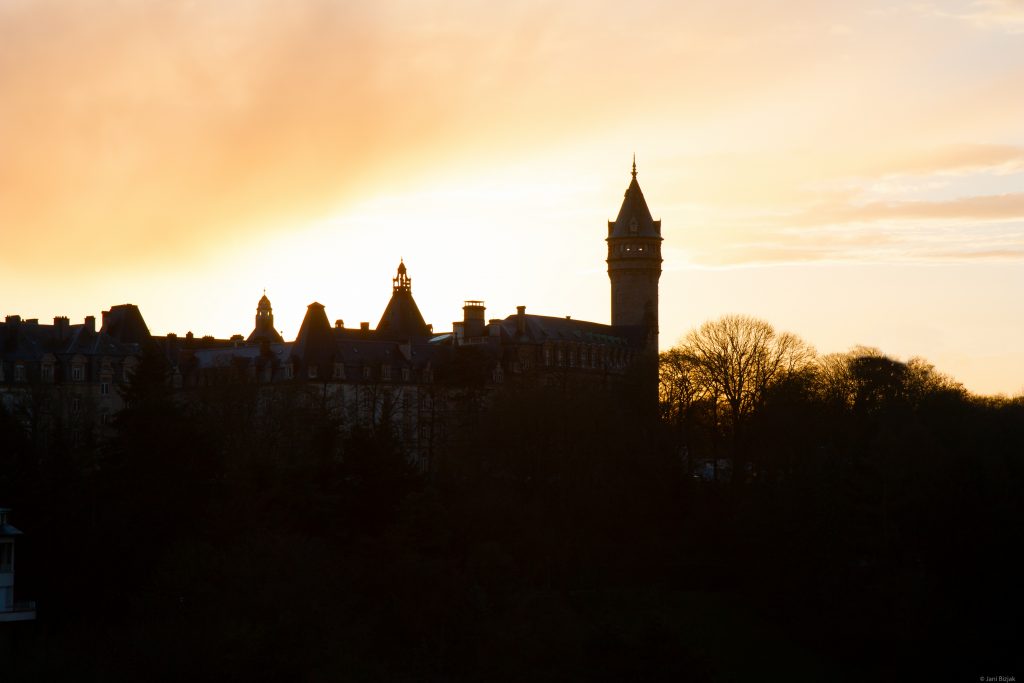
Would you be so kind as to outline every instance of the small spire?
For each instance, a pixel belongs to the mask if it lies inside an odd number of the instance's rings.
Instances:
[[[411,291],[411,279],[407,274],[407,269],[404,263],[404,259],[400,258],[400,262],[396,276],[393,280],[393,292],[403,291],[407,292]]]
[[[632,172],[632,178],[636,180],[637,173],[636,160],[635,151],[633,155]]]

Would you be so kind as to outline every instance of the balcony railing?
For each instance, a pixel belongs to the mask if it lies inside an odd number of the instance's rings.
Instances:
[[[35,601],[15,601],[9,608],[0,608],[0,622],[25,621],[34,620],[36,617],[36,605]]]

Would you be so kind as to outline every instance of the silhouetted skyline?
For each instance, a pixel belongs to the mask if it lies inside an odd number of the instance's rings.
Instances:
[[[605,322],[600,246],[592,241],[616,211],[622,173],[636,151],[645,191],[667,228],[660,343],[667,348],[695,326],[728,313],[752,314],[801,335],[823,353],[868,344],[902,358],[922,355],[975,391],[1017,393],[1024,387],[1021,310],[1024,142],[1019,133],[1024,16],[1016,3],[963,0],[944,3],[784,3],[766,7],[747,2],[688,4],[639,3],[627,16],[610,6],[552,8],[540,3],[481,7],[445,2],[359,7],[316,1],[267,6],[154,4],[89,7],[70,2],[20,3],[0,10],[0,115],[5,151],[0,197],[2,314],[80,319],[116,302],[138,303],[157,334],[186,329],[222,337],[245,332],[252,301],[265,287],[275,301],[278,327],[294,337],[308,302],[320,301],[338,318],[373,321],[390,294],[386,277],[401,255],[416,267],[424,318],[434,322],[459,319],[458,301],[478,297],[499,311],[529,308]]]

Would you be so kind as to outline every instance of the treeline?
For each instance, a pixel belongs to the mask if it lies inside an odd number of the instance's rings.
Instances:
[[[947,676],[963,663],[965,676],[982,663],[1015,663],[1013,621],[1022,604],[1022,592],[1006,550],[1024,535],[1021,495],[1024,460],[1024,399],[976,397],[922,359],[901,362],[868,347],[820,357],[795,335],[776,332],[769,323],[742,316],[729,316],[697,328],[661,357],[661,413],[691,477],[717,482],[701,491],[718,490],[729,508],[708,524],[736,536],[740,571],[756,571],[763,595],[776,592],[786,611],[801,608],[812,617],[807,624],[823,647],[843,642],[850,644],[843,660],[862,661],[876,657],[880,668],[895,647],[898,662],[916,661],[921,672],[942,661]],[[713,508],[702,503],[698,515]]]
[[[342,680],[728,680],[773,678],[862,680],[911,671],[997,671],[1014,652],[1015,616],[1023,605],[1013,565],[1001,555],[1021,537],[1020,489],[1024,407],[1020,401],[975,398],[919,360],[904,364],[865,349],[827,359],[756,320],[726,319],[696,332],[662,357],[661,415],[654,415],[628,393],[535,388],[503,391],[423,472],[410,466],[387,423],[364,429],[302,387],[262,397],[254,386],[225,384],[183,403],[167,391],[166,370],[156,353],[145,357],[126,393],[130,407],[116,418],[114,439],[102,444],[51,442],[42,453],[11,417],[0,412],[0,501],[15,509],[12,522],[27,532],[18,542],[18,594],[39,601],[39,621],[15,626],[9,680],[233,679]],[[727,328],[757,322],[750,334]],[[729,357],[749,339],[751,352]]]

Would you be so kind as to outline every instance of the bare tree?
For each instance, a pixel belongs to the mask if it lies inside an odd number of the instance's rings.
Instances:
[[[805,369],[814,357],[814,350],[797,336],[789,333],[777,333],[769,323],[749,316],[730,315],[715,321],[710,321],[688,334],[681,345],[668,353],[678,352],[691,367],[694,384],[714,399],[724,419],[723,428],[732,435],[734,480],[741,481],[748,459],[743,438],[746,424],[750,417],[763,403],[770,389],[777,383]]]

